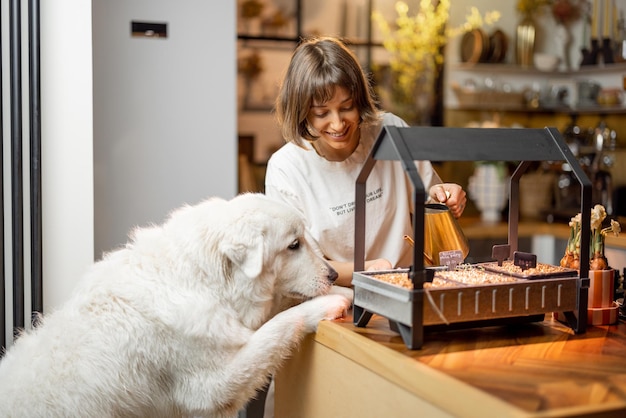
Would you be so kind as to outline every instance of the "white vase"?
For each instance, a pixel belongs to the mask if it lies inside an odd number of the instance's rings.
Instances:
[[[473,175],[469,178],[468,189],[469,195],[472,200],[481,213],[481,217],[482,221],[491,223],[500,221],[503,209],[505,208],[508,200],[508,178],[504,173],[504,167],[494,164],[481,164],[476,167]]]
[[[568,26],[561,23],[557,23],[555,30],[555,36],[556,50],[558,55],[560,59],[560,69],[564,71],[570,71],[570,58],[569,53],[572,37]]]

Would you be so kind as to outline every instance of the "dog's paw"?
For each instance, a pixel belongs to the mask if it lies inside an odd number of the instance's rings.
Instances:
[[[344,296],[339,294],[327,294],[329,295],[320,296],[312,299],[298,306],[305,311],[305,323],[307,332],[312,332],[316,331],[318,323],[323,320],[331,320],[344,317],[351,304],[351,300]]]
[[[351,304],[353,302],[354,296],[354,292],[352,288],[345,287],[343,286],[333,285],[330,290],[328,294],[338,294],[343,296],[350,300]]]

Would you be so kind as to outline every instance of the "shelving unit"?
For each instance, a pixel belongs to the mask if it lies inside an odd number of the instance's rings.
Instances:
[[[253,42],[264,41],[284,43],[292,43],[294,48],[306,34],[304,30],[304,18],[303,13],[305,0],[293,0],[295,11],[295,32],[294,36],[276,36],[264,34],[258,34],[237,33],[237,39],[244,42]],[[372,58],[371,48],[376,47],[382,47],[382,43],[374,43],[372,39],[372,18],[366,20],[365,29],[365,37],[361,39],[358,38],[344,37],[344,41],[349,45],[356,48],[365,47],[365,59],[362,65],[366,68],[371,68]],[[371,16],[373,8],[373,0],[367,0],[365,16]],[[344,36],[336,33],[332,35]],[[251,45],[247,43],[246,46]]]
[[[622,77],[626,75],[626,63],[620,63],[597,66],[583,66],[576,70],[547,72],[532,68],[524,68],[517,65],[507,64],[475,64],[457,63],[450,66],[447,70],[457,78],[462,77],[463,74],[472,75],[483,79],[488,77],[497,78],[504,83],[515,82],[519,84],[524,82],[527,87],[540,83],[561,83],[571,89],[575,88],[578,81],[586,81],[594,79],[605,80],[614,87],[622,86]],[[536,114],[542,113],[553,114],[580,115],[599,115],[626,114],[626,98],[622,104],[613,106],[595,105],[582,105],[544,106],[535,107],[523,105],[506,105],[483,102],[479,104],[469,105],[458,103],[448,100],[446,108],[450,110],[475,111],[522,112]],[[576,96],[575,92],[567,91],[571,95]]]
[[[626,106],[591,106],[575,107],[564,106],[548,107],[540,107],[536,108],[521,106],[483,103],[475,105],[459,105],[449,108],[453,110],[480,111],[516,112],[532,114],[562,114],[570,116],[585,115],[603,115],[626,114]]]
[[[626,73],[626,63],[619,63],[591,66],[582,66],[575,70],[563,71],[554,71],[550,72],[544,71],[534,68],[524,68],[518,65],[511,64],[467,63],[460,63],[452,65],[451,70],[473,71],[483,73],[514,74],[519,74],[564,77],[572,77],[593,75],[618,72],[622,73]]]
[[[253,153],[252,162],[258,166],[264,165],[272,152],[284,143],[272,112],[281,78],[288,65],[291,55],[303,36],[314,33],[322,35],[345,36],[345,40],[354,51],[367,72],[383,44],[373,40],[371,19],[364,18],[370,16],[376,0],[347,1],[321,0],[261,0],[265,7],[260,15],[250,12],[254,17],[246,19],[241,17],[241,11],[238,12],[237,53],[239,75],[237,79],[238,109],[238,135],[253,138]],[[263,25],[263,21],[274,14],[281,7],[287,24],[279,27]],[[243,4],[243,0],[238,0],[238,8]]]

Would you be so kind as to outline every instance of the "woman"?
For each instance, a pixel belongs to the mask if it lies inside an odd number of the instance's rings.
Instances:
[[[376,109],[370,86],[354,54],[339,40],[332,38],[318,38],[305,41],[295,50],[280,89],[276,104],[276,112],[286,144],[270,157],[265,182],[266,194],[291,205],[303,213],[308,223],[308,230],[319,246],[319,250],[339,273],[337,285],[350,286],[353,269],[355,186],[356,180],[383,125],[407,126],[405,122],[393,114],[380,112]],[[367,180],[367,201],[366,252],[365,269],[372,270],[407,267],[412,263],[412,252],[402,236],[412,234],[411,217],[411,185],[400,163],[395,161],[377,161]],[[462,214],[466,201],[466,192],[458,184],[442,183],[429,161],[416,162],[421,179],[429,193],[429,200],[445,203],[456,218]]]

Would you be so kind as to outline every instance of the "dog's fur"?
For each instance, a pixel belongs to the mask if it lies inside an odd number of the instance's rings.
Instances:
[[[229,201],[215,198],[176,210],[162,226],[137,229],[126,246],[109,254],[94,265],[80,282],[74,295],[61,309],[45,317],[39,327],[20,336],[0,363],[0,417],[161,417],[190,416],[233,417],[252,398],[306,334],[315,330],[320,320],[339,318],[351,303],[348,297],[328,293],[337,274],[326,262],[315,254],[306,239],[303,220],[294,210],[258,194],[243,194]],[[308,300],[276,314],[275,310],[280,299],[294,297]]]

